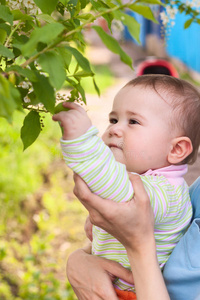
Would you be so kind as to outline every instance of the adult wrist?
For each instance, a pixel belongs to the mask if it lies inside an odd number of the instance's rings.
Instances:
[[[154,256],[157,260],[156,251],[156,244],[154,236],[152,234],[152,237],[150,237],[144,241],[142,242],[135,243],[132,245],[125,247],[126,249],[129,260],[133,260],[137,262],[138,260],[142,261],[144,260],[148,260],[149,257],[153,258]]]

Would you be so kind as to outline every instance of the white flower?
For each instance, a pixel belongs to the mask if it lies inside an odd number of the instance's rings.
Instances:
[[[33,1],[31,0],[24,0],[24,4],[26,8],[33,9],[34,5],[35,6]]]
[[[175,21],[172,20],[175,20],[176,14],[178,10],[176,7],[172,7],[169,5],[167,5],[165,11],[164,11],[160,13],[160,17],[164,26],[165,27],[170,24],[172,26],[176,25],[175,24]]]
[[[23,82],[20,82],[18,86],[23,88],[24,89],[29,89],[29,83],[25,81],[21,81]]]
[[[30,103],[31,101],[29,97],[27,96],[24,97],[24,102],[26,103]]]
[[[38,11],[37,7],[33,7],[35,8],[30,9],[30,14],[32,15],[36,15],[37,11]]]
[[[164,26],[166,26],[168,24],[169,20],[169,18],[165,12],[161,12],[160,15],[160,17]]]
[[[38,9],[38,8],[33,1],[34,0],[8,0],[7,2],[10,9],[13,10],[17,9],[24,10],[24,8],[28,9],[28,13],[35,14],[37,13]]]
[[[191,1],[187,0],[186,3],[187,6],[192,8],[196,8],[196,9],[200,7],[200,0],[189,0]]]
[[[170,19],[174,19],[177,12],[177,9],[175,7],[167,6],[166,7],[166,12]]]
[[[11,10],[20,9],[21,8],[21,4],[22,0],[13,0],[15,1],[11,0],[13,1],[9,0],[8,3],[8,5]]]

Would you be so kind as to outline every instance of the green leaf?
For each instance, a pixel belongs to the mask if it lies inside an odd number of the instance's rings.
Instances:
[[[151,4],[156,4],[164,6],[165,5],[161,2],[163,1],[155,0],[143,0],[139,2]]]
[[[111,27],[114,16],[113,18],[113,14],[109,13],[108,14],[104,14],[102,17],[106,20],[108,27],[110,31],[111,32],[112,32],[112,28]]]
[[[58,4],[58,0],[48,0],[48,4],[46,0],[34,0],[35,4],[40,8],[43,13],[46,13],[50,15],[55,9],[57,4]]]
[[[79,83],[78,85],[77,83],[76,88],[81,95],[82,99],[86,105],[86,101],[85,92],[81,85]]]
[[[195,19],[191,18],[187,20],[184,24],[184,29],[190,28],[189,27],[192,23],[194,20]]]
[[[103,1],[100,0],[96,1],[92,0],[90,1],[93,7],[99,12],[106,12],[111,8],[108,4]],[[112,32],[111,26],[113,19],[114,18],[112,13],[106,13],[101,16],[106,20],[109,30]]]
[[[53,114],[54,110],[55,102],[55,93],[53,88],[50,84],[48,78],[37,73],[36,74],[38,80],[39,81],[31,83],[33,84],[34,91],[38,99],[38,103],[39,102],[43,103],[46,109]]]
[[[37,14],[37,19],[42,20],[48,23],[56,23],[55,19],[47,14],[39,14],[38,16]]]
[[[4,46],[2,45],[0,45],[0,56],[3,56],[11,59],[15,57],[14,56],[13,52]]]
[[[15,101],[17,110],[22,111],[20,112],[24,112],[22,106],[21,94],[20,93],[17,88],[15,88],[13,84],[9,82],[9,85],[11,96],[14,100]]]
[[[60,1],[65,7],[67,5],[70,0],[60,0]]]
[[[132,68],[132,59],[123,51],[118,42],[113,37],[109,35],[99,26],[92,26],[98,34],[103,42],[110,51],[119,55],[121,60],[122,61],[126,64]]]
[[[10,66],[10,67],[6,69],[6,72],[14,71],[19,74],[27,78],[31,81],[37,81],[37,77],[33,71],[29,69],[25,69],[17,65],[14,65]]]
[[[75,7],[77,5],[78,1],[79,0],[70,0],[69,3],[73,4]]]
[[[12,14],[14,18],[14,20],[28,21],[32,21],[35,19],[31,16],[23,13],[19,10],[14,10],[13,9]]]
[[[8,36],[11,32],[11,26],[5,23],[0,23],[0,28],[6,31],[7,33]]]
[[[8,80],[0,74],[0,117],[2,117],[6,118],[8,122],[11,122],[12,120],[12,115],[14,111],[14,110],[18,108],[18,103],[16,103],[16,99],[17,98],[13,97],[13,91],[10,90],[10,84]]]
[[[149,6],[137,4],[133,4],[129,6],[129,10],[130,9],[135,12],[141,15],[145,18],[150,20],[156,23],[158,23],[158,22],[155,18],[152,11]]]
[[[7,36],[7,32],[3,29],[0,28],[0,44],[3,44],[5,41]]]
[[[95,17],[90,13],[84,13],[77,16],[77,18],[81,20],[87,20],[92,19]]]
[[[75,76],[78,77],[89,77],[94,76],[94,73],[82,71],[77,71],[79,72],[76,72]]]
[[[115,18],[122,21],[123,23],[123,24],[127,26],[130,33],[133,38],[139,43],[140,43],[140,25],[135,19],[135,18],[125,13],[118,11],[116,11],[115,14]]]
[[[81,94],[82,98],[82,99],[84,102],[85,104],[86,102],[85,92],[84,90],[80,84],[78,83],[77,83],[68,77],[66,77],[66,79],[75,89],[71,91],[71,95],[73,95],[79,93]]]
[[[91,72],[92,74],[92,72],[89,61],[76,49],[72,47],[68,46],[66,46],[65,49],[67,49],[75,58],[82,69],[87,72]]]
[[[41,131],[40,117],[38,112],[34,111],[30,111],[24,120],[23,126],[21,129],[21,138],[24,146],[24,150],[30,146],[37,138],[39,135]]]
[[[53,41],[65,28],[62,24],[58,23],[50,23],[52,24],[47,24],[44,26],[40,28],[36,28],[31,34],[29,41],[22,47],[22,54],[25,56],[29,56],[34,52],[36,47],[39,42],[45,43],[47,44]]]
[[[84,9],[85,8],[87,4],[87,0],[82,0],[80,1],[81,3],[81,9]]]
[[[41,66],[43,70],[49,74],[49,80],[52,86],[56,88],[57,90],[61,89],[62,86],[65,80],[66,74],[65,68],[64,67],[64,63],[61,57],[55,52],[51,51],[48,52],[43,54],[39,56],[38,62]]]
[[[20,34],[22,35],[15,35],[14,39],[13,37],[13,41],[12,45],[13,43],[13,49],[14,47],[20,49],[21,52],[21,49],[25,43],[27,43],[29,39],[26,35]]]
[[[94,87],[98,95],[99,96],[100,96],[100,92],[99,88],[96,83],[95,79],[93,76],[93,81]]]
[[[13,16],[10,10],[7,6],[3,5],[0,5],[0,19],[4,20],[4,21],[9,23],[9,24],[13,25]]]
[[[59,54],[61,59],[63,60],[65,68],[66,69],[68,70],[69,68],[69,66],[71,62],[72,54],[69,52],[63,47],[58,47],[60,48],[56,48],[57,53]]]
[[[104,2],[100,0],[96,1],[94,0],[90,0],[91,3],[94,8],[99,12],[100,10],[102,11],[105,9],[103,8],[109,9],[110,7]]]

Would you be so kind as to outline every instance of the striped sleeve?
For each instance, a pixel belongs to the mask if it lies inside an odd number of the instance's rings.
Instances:
[[[102,197],[106,199],[111,199],[117,202],[123,202],[131,199],[133,195],[133,189],[128,176],[125,165],[117,162],[116,161],[111,151],[97,135],[98,131],[93,125],[85,134],[78,138],[73,140],[61,140],[62,151],[64,159],[66,163],[73,171],[81,176],[87,184],[91,190],[93,192]]]
[[[145,188],[149,196],[153,210],[155,219],[155,224],[166,222],[170,224],[172,221],[177,224],[177,229],[179,220],[181,220],[181,226],[187,226],[190,220],[192,211],[191,210],[191,204],[189,194],[188,187],[186,183],[176,187],[170,184],[168,180],[163,176],[142,176],[141,178],[143,182]]]

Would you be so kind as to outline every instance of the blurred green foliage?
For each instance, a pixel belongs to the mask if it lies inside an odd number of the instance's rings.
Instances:
[[[0,136],[1,140],[0,149],[0,167],[1,171],[0,182],[0,201],[1,205],[0,214],[0,300],[61,300],[65,299],[72,300],[76,298],[66,278],[65,267],[68,254],[82,245],[85,241],[83,226],[87,213],[78,201],[74,198],[72,174],[67,168],[62,160],[59,146],[60,128],[47,116],[43,119],[46,126],[36,144],[22,153],[23,146],[19,136],[19,129],[23,121],[24,115],[18,112],[14,116],[14,128],[3,119],[0,119]]]

